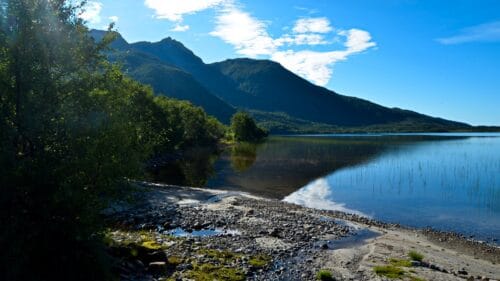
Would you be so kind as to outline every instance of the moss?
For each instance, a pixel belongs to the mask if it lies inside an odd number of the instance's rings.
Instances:
[[[391,265],[388,265],[384,266],[378,266],[374,267],[374,271],[377,275],[386,277],[392,279],[399,278],[405,275],[405,271],[398,267]]]
[[[176,266],[180,264],[182,264],[183,260],[183,259],[177,256],[169,256],[167,260],[170,265]]]
[[[195,280],[200,281],[211,281],[215,280],[236,281],[240,281],[245,280],[245,275],[243,271],[239,269],[231,268],[226,267],[212,264],[203,264],[199,265],[195,265],[193,269],[185,273],[185,277]]]
[[[399,267],[411,267],[412,265],[411,261],[409,260],[403,259],[399,259],[391,258],[389,261],[391,265]]]
[[[415,251],[411,251],[408,253],[408,257],[409,256],[411,260],[416,261],[422,261],[424,257],[423,255]]]
[[[203,249],[202,249],[198,251],[198,254],[205,255],[210,259],[214,259],[222,263],[231,263],[234,259],[238,259],[243,257],[243,255],[232,252],[225,250]]]
[[[154,241],[145,241],[143,242],[142,242],[141,246],[148,249],[153,250],[158,250],[162,248],[163,247]]]
[[[262,254],[260,255],[254,256],[250,258],[248,262],[251,266],[259,268],[262,268],[268,265],[271,261],[271,257],[267,255]]]
[[[336,280],[333,277],[332,273],[330,271],[323,269],[319,271],[316,276],[317,278],[317,280],[326,281],[331,281]]]

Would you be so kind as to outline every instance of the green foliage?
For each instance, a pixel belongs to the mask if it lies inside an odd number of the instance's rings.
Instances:
[[[186,272],[185,276],[190,279],[200,281],[211,281],[215,280],[232,281],[242,281],[246,279],[244,274],[242,270],[238,269],[232,268],[206,263],[207,264],[195,265],[193,270]]]
[[[262,129],[258,127],[253,119],[248,113],[244,112],[237,112],[231,119],[231,129],[234,135],[235,141],[246,141],[250,142],[254,141],[258,141],[262,139],[267,136],[267,133]]]
[[[405,275],[405,271],[398,267],[391,265],[387,265],[385,266],[378,266],[374,267],[374,272],[378,275],[386,277],[391,279],[400,278],[404,276]]]
[[[239,172],[243,172],[248,169],[253,165],[256,160],[257,156],[257,148],[258,144],[245,142],[240,142],[242,143],[237,143],[231,146],[231,167],[235,170]]]
[[[64,0],[0,0],[0,193],[0,219],[5,227],[0,228],[0,246],[3,252],[0,258],[0,264],[7,265],[2,272],[4,280],[109,280],[108,268],[109,262],[103,248],[103,227],[99,214],[109,201],[124,193],[129,187],[127,179],[143,177],[144,162],[153,154],[199,145],[212,144],[225,134],[225,128],[198,108],[186,103],[164,98],[154,98],[151,89],[131,80],[116,67],[108,63],[102,54],[114,35],[105,36],[98,45],[89,35],[87,29],[77,15],[82,8]]]
[[[259,254],[261,255],[252,256],[247,263],[254,267],[258,268],[262,268],[268,265],[271,261],[271,257],[267,255],[263,254]]]
[[[317,278],[317,280],[326,281],[334,281],[335,279],[333,277],[332,273],[330,271],[326,270],[323,269],[318,272],[316,276]]]
[[[399,259],[391,258],[389,261],[391,265],[395,266],[404,267],[411,267],[412,265],[411,261],[404,259]]]
[[[422,261],[424,257],[422,254],[415,251],[411,251],[408,253],[408,257],[409,256],[411,260],[416,261]]]

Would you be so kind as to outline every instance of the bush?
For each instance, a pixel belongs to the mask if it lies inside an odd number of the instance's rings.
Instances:
[[[262,129],[257,126],[254,120],[248,113],[244,112],[238,112],[234,114],[231,120],[231,129],[234,135],[235,141],[244,141],[251,142],[258,141],[262,139],[267,136],[267,133]]]
[[[409,256],[411,260],[416,261],[422,262],[421,261],[423,260],[424,256],[421,254],[415,251],[411,251],[408,253],[408,257]]]
[[[334,281],[335,279],[333,277],[332,273],[330,271],[326,270],[322,269],[324,270],[320,270],[317,274],[317,280],[324,281]]]

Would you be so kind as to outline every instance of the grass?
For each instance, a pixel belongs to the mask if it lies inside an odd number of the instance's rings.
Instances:
[[[244,257],[240,254],[239,254],[225,250],[204,249],[200,249],[197,253],[203,255],[204,255],[211,259],[216,260],[219,262],[224,263],[231,263],[234,259],[238,259]]]
[[[400,278],[404,276],[406,272],[402,269],[396,266],[390,265],[386,265],[384,266],[378,266],[374,267],[374,270],[377,275],[386,277],[392,279]]]
[[[262,268],[268,265],[271,261],[271,257],[267,255],[258,255],[250,258],[248,262],[251,266],[258,268]]]
[[[317,278],[317,280],[324,281],[331,281],[336,280],[333,277],[332,273],[330,271],[323,269],[319,271],[316,276]]]
[[[408,253],[408,257],[409,256],[411,260],[416,261],[422,262],[421,261],[423,260],[424,256],[421,254],[415,251],[411,251]]]
[[[225,281],[240,281],[245,280],[245,275],[243,271],[239,269],[225,267],[223,266],[211,264],[200,264],[202,265],[197,265],[190,271],[186,272],[185,277],[195,280],[200,281],[227,280]]]
[[[183,260],[182,258],[175,256],[169,256],[167,260],[170,265],[176,266],[180,264],[182,264]]]
[[[143,242],[142,242],[141,246],[148,249],[153,250],[158,250],[162,248],[163,247],[154,241],[145,241]]]
[[[411,261],[409,260],[403,259],[399,259],[391,258],[389,261],[391,265],[399,267],[411,267],[412,265]]]

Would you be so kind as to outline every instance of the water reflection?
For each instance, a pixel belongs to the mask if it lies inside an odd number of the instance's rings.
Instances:
[[[281,199],[311,207],[347,211],[369,216],[379,219],[414,226],[430,226],[467,233],[500,237],[500,134],[484,137],[457,134],[453,135],[383,135],[377,136],[363,135],[292,137],[272,137],[263,144],[242,144],[231,147],[220,153],[200,149],[189,153],[181,160],[177,160],[156,173],[156,180],[177,184],[243,191],[263,196]]]
[[[257,148],[258,144],[250,143],[238,143],[230,148],[231,152],[231,157],[230,155],[231,163],[231,167],[237,172],[241,173],[247,170],[253,165],[256,160],[257,156]]]
[[[219,156],[219,152],[211,148],[196,147],[190,150],[186,151],[181,155],[170,156],[168,161],[164,161],[161,166],[151,171],[152,176],[154,181],[177,185],[181,185],[199,187],[205,186],[209,178],[215,174],[214,164]]]

